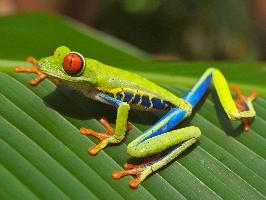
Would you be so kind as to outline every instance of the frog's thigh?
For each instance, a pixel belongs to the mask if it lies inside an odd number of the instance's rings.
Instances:
[[[183,142],[192,138],[196,138],[200,137],[201,133],[200,129],[199,128],[194,126],[184,128],[175,130],[150,138],[148,138],[140,140],[138,138],[133,141],[128,145],[127,150],[129,154],[130,155],[134,157],[144,157],[161,152],[166,149],[181,142]]]

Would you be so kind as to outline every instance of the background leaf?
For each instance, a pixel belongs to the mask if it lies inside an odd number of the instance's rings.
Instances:
[[[22,14],[13,16],[0,18],[0,34],[1,38],[0,55],[0,121],[0,199],[7,199],[69,199],[108,199],[151,199],[155,198],[190,199],[265,199],[266,194],[265,129],[266,122],[265,63],[191,62],[163,62],[152,60],[144,53],[122,42],[76,23],[70,20],[44,14]],[[207,67],[219,67],[230,82],[238,83],[245,92],[256,90],[260,92],[260,96],[254,104],[257,114],[252,124],[251,129],[247,134],[241,133],[240,122],[229,122],[217,99],[215,91],[211,88],[197,107],[192,117],[178,126],[197,125],[202,131],[200,142],[179,158],[143,182],[137,190],[130,189],[127,184],[131,177],[126,177],[118,181],[112,180],[111,171],[121,169],[121,165],[129,158],[126,152],[126,145],[160,117],[156,114],[131,111],[129,120],[135,125],[123,144],[111,146],[107,148],[94,157],[87,154],[87,148],[97,142],[94,138],[84,136],[79,133],[79,127],[88,127],[101,131],[105,130],[96,119],[103,115],[114,120],[116,111],[108,106],[89,100],[76,92],[64,87],[56,88],[52,82],[46,80],[37,87],[29,86],[28,81],[35,76],[27,74],[16,74],[12,72],[13,65],[28,65],[22,61],[27,56],[32,55],[38,58],[49,55],[56,46],[65,45],[83,54],[114,66],[120,67],[140,74],[167,88],[177,95],[181,95],[191,86]]]

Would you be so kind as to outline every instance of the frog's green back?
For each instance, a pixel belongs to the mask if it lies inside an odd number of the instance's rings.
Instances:
[[[96,82],[97,87],[104,91],[113,93],[113,91],[129,90],[139,94],[144,95],[151,97],[156,97],[163,100],[168,101],[174,105],[178,105],[180,99],[170,92],[165,89],[146,79],[138,75],[119,68],[112,67],[104,64],[98,61],[90,59],[86,59],[87,63],[95,66],[97,79],[97,84]]]

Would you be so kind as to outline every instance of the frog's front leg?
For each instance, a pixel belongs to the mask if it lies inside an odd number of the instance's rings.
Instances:
[[[37,66],[37,60],[33,57],[29,57],[25,60],[30,63],[34,65],[30,68],[18,67],[15,68],[15,72],[19,72],[34,73],[38,75],[35,79],[31,80],[29,83],[34,86],[38,85],[39,83],[47,77],[47,75],[43,73],[38,70],[36,64]]]
[[[33,65],[31,68],[19,66],[15,67],[14,71],[18,73],[24,72],[25,73],[32,73],[37,74],[37,77],[32,80],[29,81],[30,85],[35,86],[36,86],[42,81],[48,77],[45,73],[41,72],[37,67],[37,61],[34,57],[30,56],[25,60]],[[59,86],[61,82],[59,80],[55,79],[53,79],[54,83],[58,86]]]
[[[110,143],[117,143],[121,142],[124,138],[125,136],[125,132],[130,129],[131,129],[131,125],[127,125],[128,113],[130,109],[130,106],[126,103],[116,99],[106,94],[102,93],[97,96],[98,97],[100,101],[104,101],[109,104],[116,106],[118,108],[117,111],[116,125],[114,130],[111,126],[110,126],[106,119],[102,118],[100,121],[107,131],[106,133],[99,133],[94,131],[90,129],[82,128],[79,129],[82,134],[91,135],[101,140],[101,142],[94,146],[89,148],[88,151],[91,154],[96,154],[107,145]]]

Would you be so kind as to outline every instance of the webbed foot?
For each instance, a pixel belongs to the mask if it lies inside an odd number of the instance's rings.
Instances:
[[[100,139],[100,143],[94,146],[89,148],[88,151],[90,154],[94,155],[96,154],[108,144],[111,143],[118,143],[122,140],[117,138],[116,139],[114,132],[115,134],[115,131],[113,127],[109,124],[108,120],[104,118],[100,118],[100,123],[105,127],[106,131],[105,133],[100,133],[90,129],[84,128],[83,127],[81,128],[80,129],[81,134],[94,136],[95,137],[99,139]],[[127,131],[131,130],[133,128],[131,124],[128,124],[126,130]]]
[[[112,173],[112,177],[117,180],[124,176],[130,175],[134,175],[137,177],[129,181],[129,186],[132,188],[137,188],[140,183],[141,182],[148,176],[152,173],[153,173],[153,169],[152,167],[154,163],[160,159],[160,157],[159,155],[155,155],[155,156],[144,159],[144,162],[141,164],[136,165],[134,164],[125,163],[123,166],[125,170],[117,171],[113,171]]]
[[[245,111],[249,109],[248,104],[248,102],[253,102],[251,101],[255,100],[258,95],[258,93],[256,92],[251,92],[248,96],[244,96],[240,89],[237,85],[236,86],[235,84],[231,86],[232,91],[234,91],[236,95],[235,102],[237,107],[240,112]],[[249,131],[249,126],[251,122],[251,118],[243,118],[242,121],[242,130],[245,132]]]

